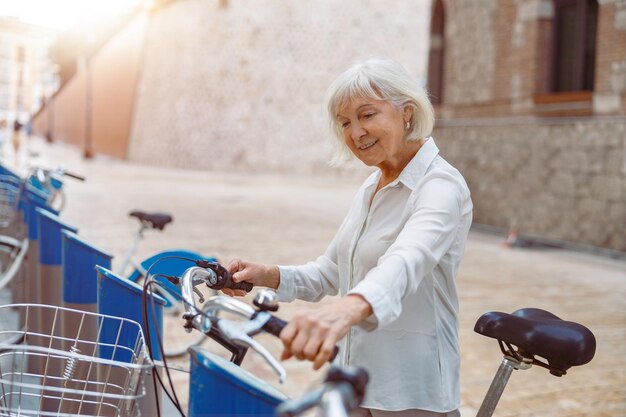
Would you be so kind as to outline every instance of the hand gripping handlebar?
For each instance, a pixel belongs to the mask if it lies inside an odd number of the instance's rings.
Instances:
[[[189,331],[194,328],[203,332],[228,347],[231,343],[245,348],[251,348],[256,351],[266,360],[279,376],[280,382],[284,381],[286,374],[285,370],[279,363],[264,347],[251,337],[263,331],[278,337],[287,323],[269,313],[268,310],[275,310],[274,293],[269,290],[260,290],[255,299],[256,309],[245,303],[228,296],[215,296],[208,299],[200,311],[195,304],[195,300],[193,296],[196,285],[217,280],[217,274],[213,268],[193,267],[186,270],[180,281],[186,311],[183,317],[186,321],[185,328]],[[249,321],[237,321],[218,317],[223,312],[229,313],[248,320]],[[339,351],[336,346],[330,360],[334,359]]]
[[[238,283],[233,281],[232,276],[222,265],[216,262],[208,262],[205,264],[201,264],[215,273],[207,283],[205,284],[210,288],[214,290],[220,290],[224,288],[243,290],[249,292],[253,289],[253,284],[249,282],[240,282]]]

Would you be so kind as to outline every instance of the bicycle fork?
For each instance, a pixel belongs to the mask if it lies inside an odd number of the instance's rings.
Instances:
[[[492,416],[513,371],[514,370],[525,370],[531,368],[532,364],[532,359],[523,359],[520,361],[510,356],[505,355],[495,375],[478,412],[476,417],[490,417]]]

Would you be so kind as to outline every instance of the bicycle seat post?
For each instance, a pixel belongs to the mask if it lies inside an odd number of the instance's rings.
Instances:
[[[513,371],[517,369],[525,370],[530,368],[532,365],[532,360],[528,360],[524,358],[520,361],[510,356],[505,355],[495,375],[478,412],[476,417],[490,417],[492,416]]]
[[[144,230],[148,227],[144,222],[140,222],[140,227],[133,237],[131,244],[127,250],[121,263],[116,273],[120,276],[124,276],[124,273],[128,266],[131,261],[132,257],[135,253],[141,240],[143,239],[143,234]]]

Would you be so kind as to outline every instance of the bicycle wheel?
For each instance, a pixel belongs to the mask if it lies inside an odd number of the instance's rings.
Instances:
[[[189,266],[193,265],[193,261],[203,259],[215,262],[215,258],[206,258],[197,253],[185,250],[171,250],[158,253],[142,261],[139,265],[127,279],[141,285],[145,282],[145,272],[149,272],[160,285],[153,287],[153,291],[165,299],[167,304],[163,307],[165,324],[164,329],[178,329],[164,336],[164,350],[163,355],[167,358],[172,358],[186,355],[189,346],[198,346],[206,339],[205,335],[198,332],[186,333],[180,324],[179,320],[184,311],[184,305],[182,301],[182,294],[180,288],[166,279],[163,275],[180,277]],[[218,293],[207,288],[205,292],[205,299]],[[172,320],[171,326],[166,322]]]
[[[164,278],[164,276],[171,276],[180,277],[188,267],[192,266],[194,260],[200,260],[217,261],[212,257],[207,258],[195,252],[184,250],[170,250],[157,253],[141,262],[139,266],[126,278],[132,281],[141,284],[145,280],[145,275],[148,271],[155,279],[159,284],[160,288],[155,291],[167,301],[163,311],[168,315],[172,315],[179,316],[184,310],[182,303],[182,294],[180,289],[176,285]],[[215,295],[216,291],[207,295],[210,296]]]
[[[0,290],[2,289],[14,279],[21,266],[21,265],[28,250],[28,240],[20,241],[9,236],[0,236]]]

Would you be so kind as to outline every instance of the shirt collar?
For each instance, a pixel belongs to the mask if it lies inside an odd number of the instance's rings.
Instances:
[[[439,150],[432,137],[428,137],[422,146],[396,179],[390,183],[384,188],[396,186],[400,182],[413,191],[416,187],[419,181],[425,174],[428,168],[432,162],[439,153]],[[367,189],[377,185],[381,175],[380,170],[376,170],[373,174],[368,177],[364,184],[364,188]]]
[[[428,137],[422,146],[416,154],[403,170],[396,180],[395,180],[388,185],[393,186],[400,182],[413,191],[416,187],[418,183],[423,177],[434,159],[439,154],[439,150],[432,137]]]

